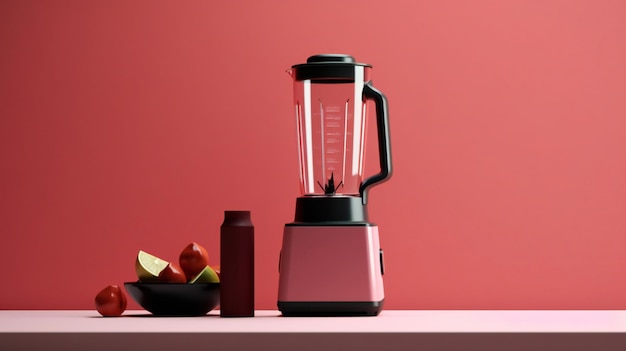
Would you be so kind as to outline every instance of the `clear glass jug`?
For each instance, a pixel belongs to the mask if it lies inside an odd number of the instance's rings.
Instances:
[[[362,197],[365,205],[368,188],[391,177],[391,152],[390,148],[387,103],[385,96],[371,85],[370,78],[371,64],[357,63],[353,57],[346,55],[324,55],[310,56],[306,63],[294,65],[289,72],[293,78],[294,90],[294,104],[298,137],[301,191],[304,196],[335,196],[342,195]],[[366,108],[369,98],[375,102],[378,134],[380,173],[363,180],[365,142],[368,112]]]

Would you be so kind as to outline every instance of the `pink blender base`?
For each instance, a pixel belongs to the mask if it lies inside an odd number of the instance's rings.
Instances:
[[[284,316],[378,315],[382,309],[384,300],[383,275],[383,256],[379,244],[378,227],[371,225],[311,226],[287,225],[284,232],[279,268],[280,275],[279,282],[278,307]]]

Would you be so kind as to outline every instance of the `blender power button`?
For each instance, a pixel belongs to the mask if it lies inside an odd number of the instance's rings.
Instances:
[[[381,249],[379,249],[380,257],[380,261],[381,275],[384,275],[384,270],[385,272],[384,265],[384,257],[383,250]]]

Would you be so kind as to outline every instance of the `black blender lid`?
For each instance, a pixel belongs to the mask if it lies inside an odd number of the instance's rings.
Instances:
[[[342,54],[317,54],[309,57],[306,63],[298,64],[292,66],[295,72],[295,80],[322,79],[337,79],[343,81],[348,80],[354,80],[354,67],[358,66],[367,67],[371,67],[371,65],[366,63],[357,63],[353,56]]]

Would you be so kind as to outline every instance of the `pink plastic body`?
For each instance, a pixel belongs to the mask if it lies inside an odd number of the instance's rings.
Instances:
[[[279,270],[280,271],[278,301],[287,302],[375,302],[384,300],[384,292],[381,265],[381,257],[378,230],[377,226],[285,226]]]

